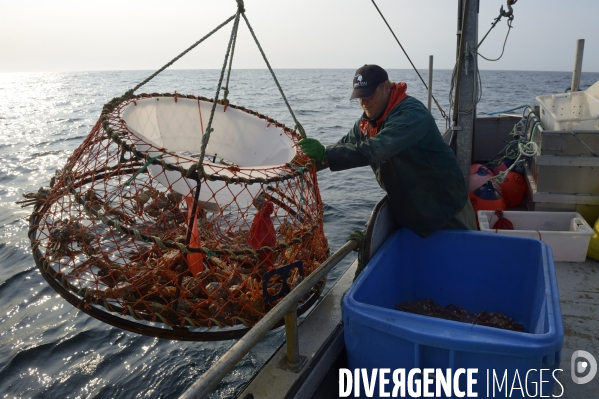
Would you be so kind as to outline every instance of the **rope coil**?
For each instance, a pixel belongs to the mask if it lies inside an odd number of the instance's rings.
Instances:
[[[513,109],[519,109],[525,107],[522,120],[515,125],[510,133],[515,139],[509,142],[500,153],[498,157],[485,165],[491,169],[499,165],[507,159],[514,161],[507,169],[488,179],[487,181],[492,181],[499,185],[503,183],[509,172],[528,160],[540,154],[540,149],[539,145],[536,141],[536,134],[542,126],[541,123],[532,106],[528,105],[515,108]]]

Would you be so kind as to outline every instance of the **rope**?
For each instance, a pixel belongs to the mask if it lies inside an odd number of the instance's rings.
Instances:
[[[232,20],[235,20],[217,87],[209,120],[206,130],[202,137],[201,153],[198,162],[185,171],[185,177],[190,177],[193,173],[197,172],[199,178],[206,176],[203,166],[203,161],[212,130],[212,123],[221,88],[224,88],[224,99],[220,102],[224,105],[225,111],[228,104],[227,96],[229,92],[228,87],[235,46],[239,23],[240,15],[243,17],[252,35],[288,109],[295,123],[297,129],[303,138],[307,137],[304,129],[297,119],[284,93],[247,18],[244,13],[245,12],[243,0],[236,0],[238,7],[237,13],[229,18],[157,71],[132,89],[128,91],[120,97],[116,97],[104,106],[103,114],[107,114],[124,101],[132,97],[133,93],[194,48]],[[231,54],[225,87],[221,87],[222,82],[229,58],[229,54]],[[106,129],[108,126],[102,126]]]
[[[469,108],[465,109],[459,107],[459,104],[454,102],[454,97],[457,98],[459,93],[459,75],[457,72],[459,63],[457,61],[454,67],[450,84],[449,99],[450,109],[454,109],[454,120],[458,121],[456,117],[460,114],[464,115],[472,113],[482,98],[482,81],[479,68],[478,68],[476,56],[476,52],[472,51],[470,55],[465,55],[464,59],[469,58],[474,64],[474,68],[476,72],[476,79],[474,82],[472,104]],[[455,88],[456,95],[452,96]]]
[[[128,92],[133,93],[141,87],[147,83],[160,73],[170,66],[175,62],[209,37],[216,32],[221,28],[226,25],[235,18],[237,14],[235,14],[219,25],[214,29],[195,43],[176,57],[153,74],[133,88],[133,89]]]
[[[228,44],[222,69],[219,78],[213,104],[211,110],[208,124],[205,133],[202,137],[202,143],[200,155],[196,167],[200,176],[204,176],[205,174],[203,167],[203,161],[205,154],[206,148],[209,142],[210,134],[213,130],[211,126],[216,108],[223,78],[232,45],[233,39],[235,37],[239,21],[239,16],[241,12],[241,7],[235,15],[235,21]]]
[[[499,173],[495,176],[493,176],[488,180],[497,180],[498,184],[502,184],[509,171],[511,171],[520,162],[520,158],[524,156],[524,157],[529,158],[533,157],[539,153],[539,149],[537,144],[531,141],[529,142],[522,142],[517,140],[511,143],[517,143],[515,151],[514,150],[507,152],[505,156],[500,159],[502,161],[507,158],[510,159],[515,159],[512,165],[506,170]]]
[[[224,105],[224,109],[225,111],[228,104],[228,99],[227,99],[229,92],[228,88],[229,86],[230,77],[234,55],[236,41],[238,30],[238,26],[235,30],[232,47],[231,51],[231,55],[229,60],[229,64],[226,81],[224,91],[223,101]],[[241,0],[237,0],[238,2],[238,7],[243,10],[243,3]],[[238,19],[237,17],[236,22],[237,26],[238,24]]]
[[[307,136],[303,127],[299,122],[296,117],[289,103],[286,98],[280,85],[276,77],[256,36],[247,18],[242,11],[242,15],[248,27],[251,34],[254,39],[259,50],[263,58],[284,101],[296,125],[297,130],[301,133],[302,138],[306,138]]]
[[[507,113],[524,108],[530,106],[526,104],[520,106],[504,110],[491,112],[486,113],[485,115],[494,115]]]
[[[494,29],[497,24],[501,19],[503,16],[508,17],[508,25],[511,30],[511,25],[509,23],[511,21],[514,19],[513,12],[511,5],[516,3],[518,1],[516,0],[512,2],[508,2],[508,12],[504,11],[503,6],[501,6],[499,14],[492,24],[491,28],[489,29],[481,41],[480,41],[475,50],[476,50],[480,47],[491,31],[493,29]],[[508,33],[509,35],[509,31],[508,29]]]
[[[502,58],[503,54],[504,54],[505,48],[509,34],[512,28],[512,19],[509,19],[507,23],[508,27],[508,29],[503,45],[502,51],[499,57],[495,59],[490,59],[484,56],[477,51],[475,52],[479,55],[484,59],[492,62],[497,61]],[[482,42],[477,47],[476,51],[478,48]]]
[[[374,0],[371,0],[376,9],[385,23],[402,50],[415,71],[425,87],[428,91],[428,86],[413,63],[392,29],[382,13],[378,7]],[[449,118],[438,102],[432,93],[431,96],[440,112],[443,118],[448,122]]]
[[[461,62],[462,58],[458,57],[452,78],[449,95],[449,99],[450,107],[453,111],[453,121],[457,122],[459,114],[468,114],[474,111],[475,107],[480,101],[482,97],[482,81],[477,63],[477,55],[488,61],[498,61],[503,55],[509,34],[512,27],[511,23],[514,18],[512,6],[518,0],[507,0],[508,11],[504,11],[503,6],[501,7],[499,15],[493,22],[491,27],[480,42],[477,45],[475,49],[464,55],[464,59],[472,60],[475,64],[474,69],[477,75],[477,79],[475,82],[475,87],[473,95],[472,107],[467,110],[459,109],[459,104],[453,101],[452,94],[455,86],[455,98],[459,98],[459,75],[458,71],[461,67]],[[478,52],[479,48],[485,40],[491,31],[503,17],[508,17],[508,31],[503,45],[502,54],[496,59],[488,59]],[[464,3],[462,21],[462,33],[464,30],[466,15],[467,4]],[[459,50],[461,54],[463,46],[463,36],[461,35]],[[486,115],[492,115],[492,113]],[[521,107],[515,109],[523,108]]]
[[[487,181],[494,181],[498,184],[502,184],[508,173],[514,169],[517,165],[525,161],[526,158],[531,158],[539,154],[539,146],[534,140],[534,134],[538,127],[542,126],[538,118],[534,112],[530,112],[527,116],[525,125],[523,122],[524,118],[514,126],[510,135],[520,138],[507,144],[505,148],[500,152],[505,154],[495,161],[486,165],[497,166],[506,159],[514,159],[514,162],[507,169],[488,179]],[[536,119],[531,128],[530,139],[525,139],[528,133],[531,119]],[[519,108],[526,107],[524,114],[531,107],[527,105]],[[518,129],[520,127],[524,127],[524,134]]]

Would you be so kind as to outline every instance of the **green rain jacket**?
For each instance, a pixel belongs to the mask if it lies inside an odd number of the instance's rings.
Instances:
[[[351,131],[336,144],[328,146],[326,150],[329,168],[333,171],[343,170],[370,165],[381,188],[386,191],[393,214],[398,224],[411,230],[422,237],[426,237],[445,226],[455,214],[462,210],[468,199],[467,188],[455,155],[449,146],[444,142],[433,117],[423,104],[415,98],[408,96],[390,110],[379,127],[376,135],[369,137],[360,130],[362,118],[357,121]]]

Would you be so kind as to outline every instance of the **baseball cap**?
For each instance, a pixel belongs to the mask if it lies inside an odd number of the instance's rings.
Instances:
[[[388,80],[388,74],[384,69],[377,65],[370,65],[366,64],[357,70],[353,79],[353,91],[350,100],[357,98],[366,98],[372,96],[378,85]]]

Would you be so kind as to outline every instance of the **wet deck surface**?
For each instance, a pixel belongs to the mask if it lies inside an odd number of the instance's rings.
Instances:
[[[571,358],[573,353],[578,350],[587,351],[599,361],[599,262],[588,258],[586,262],[578,263],[556,262],[555,266],[560,297],[562,317],[564,328],[565,342],[563,347],[560,367],[562,371],[558,378],[563,387],[564,394],[561,398],[599,398],[599,374],[588,383],[580,385],[573,382],[571,371]],[[562,390],[557,383],[553,395],[559,396]],[[578,376],[583,376],[589,373],[583,373]]]

